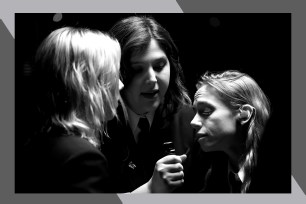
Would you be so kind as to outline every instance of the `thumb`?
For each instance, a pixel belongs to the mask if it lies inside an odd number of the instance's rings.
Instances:
[[[188,155],[184,154],[179,156],[181,158],[182,162],[182,163],[186,160],[187,156]]]

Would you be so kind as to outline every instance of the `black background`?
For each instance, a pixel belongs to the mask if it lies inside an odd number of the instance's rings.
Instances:
[[[255,175],[253,191],[261,193],[291,193],[291,187],[291,14],[177,14],[63,14],[60,22],[53,21],[54,14],[15,14],[15,110],[16,172],[18,168],[18,153],[27,137],[33,134],[33,125],[36,119],[33,113],[33,103],[31,95],[31,70],[36,50],[40,43],[51,31],[64,26],[78,26],[108,31],[119,19],[133,15],[145,15],[154,17],[159,23],[169,31],[179,50],[180,59],[185,77],[185,83],[192,99],[196,90],[195,85],[200,76],[207,70],[214,71],[220,71],[230,69],[237,69],[250,75],[255,79],[271,101],[272,109],[272,114],[262,141],[259,153],[258,170]]]

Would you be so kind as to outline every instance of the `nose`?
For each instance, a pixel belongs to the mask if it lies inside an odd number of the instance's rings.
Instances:
[[[156,81],[157,83],[156,73],[152,67],[151,66],[148,70],[148,74],[147,77],[148,75],[147,79],[147,83],[151,85],[151,84],[154,85],[155,85]]]
[[[195,130],[199,130],[202,126],[202,123],[199,119],[198,114],[196,114],[192,120],[190,124]]]
[[[123,89],[124,85],[120,79],[119,80],[119,90],[121,91]]]

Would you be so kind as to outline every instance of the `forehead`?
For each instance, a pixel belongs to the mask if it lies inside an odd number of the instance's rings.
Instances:
[[[203,104],[208,104],[216,106],[225,106],[225,105],[221,99],[220,96],[215,88],[209,85],[205,85],[200,88],[200,90],[199,88],[195,94],[194,101],[194,105]]]
[[[132,55],[131,59],[131,63],[134,64],[148,62],[160,59],[161,58],[167,58],[165,53],[161,48],[158,43],[155,39],[151,39],[149,46],[143,51],[145,52],[138,52]]]

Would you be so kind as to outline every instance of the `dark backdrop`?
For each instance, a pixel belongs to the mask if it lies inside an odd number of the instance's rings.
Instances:
[[[214,71],[220,71],[230,69],[236,69],[249,74],[256,80],[271,101],[272,107],[272,115],[263,138],[259,154],[258,169],[255,175],[253,192],[290,193],[291,189],[291,14],[182,14],[64,14],[60,15],[48,14],[15,14],[15,110],[16,172],[18,172],[18,157],[21,148],[27,137],[33,134],[33,125],[36,119],[33,113],[33,103],[31,95],[31,69],[36,49],[43,39],[53,30],[63,26],[79,26],[108,31],[115,22],[122,18],[132,15],[145,15],[153,17],[168,30],[179,49],[180,58],[185,77],[185,82],[192,99],[196,90],[195,85],[200,76],[207,70]],[[16,182],[18,182],[18,174],[16,174]],[[61,17],[60,21],[55,20]]]

